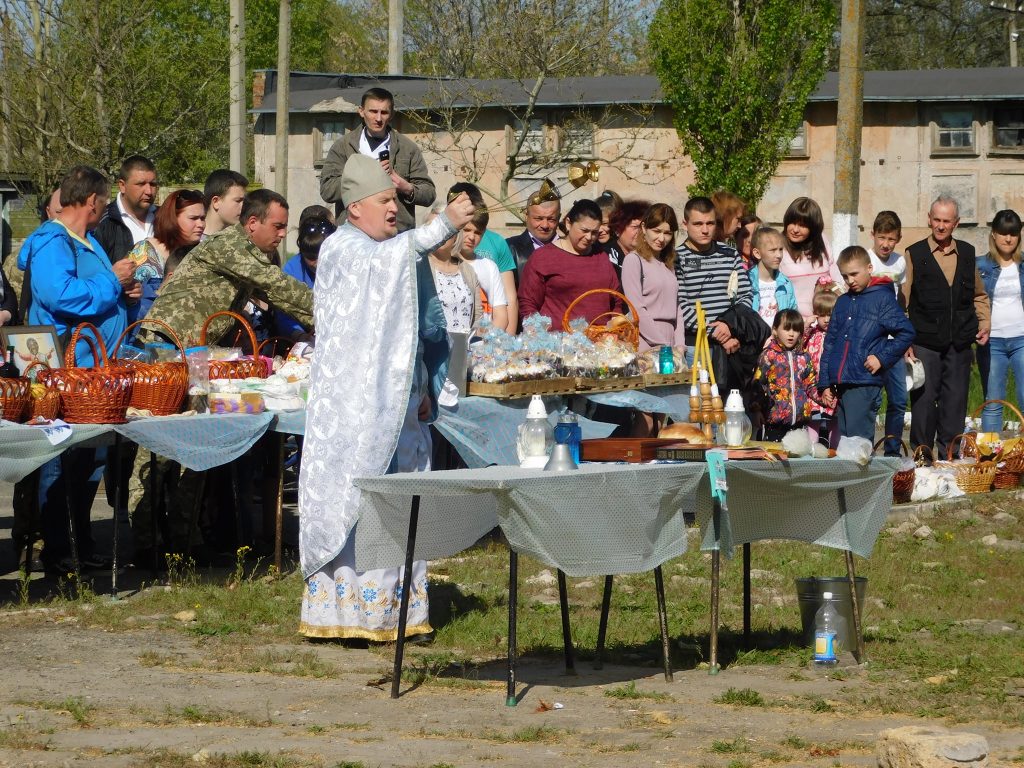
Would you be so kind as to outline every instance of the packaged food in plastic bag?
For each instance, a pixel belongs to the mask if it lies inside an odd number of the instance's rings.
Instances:
[[[872,443],[865,438],[842,436],[837,446],[836,453],[836,457],[853,461],[862,466],[868,465],[872,454]]]

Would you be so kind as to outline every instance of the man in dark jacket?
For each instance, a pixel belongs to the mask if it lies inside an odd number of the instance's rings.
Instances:
[[[526,208],[525,231],[506,240],[515,258],[516,264],[515,278],[517,287],[526,262],[534,250],[551,242],[555,238],[560,217],[560,199],[558,193],[553,189],[544,196],[538,192],[532,193],[528,199]]]
[[[909,357],[921,360],[925,370],[925,384],[911,393],[911,443],[915,450],[918,445],[935,446],[939,456],[945,454],[953,437],[964,431],[973,343],[986,344],[990,328],[990,302],[976,266],[975,249],[968,243],[952,238],[959,221],[958,203],[950,197],[939,197],[930,207],[928,219],[931,236],[910,246],[906,254],[906,275],[902,289],[911,322],[917,335]]]
[[[148,159],[140,155],[131,155],[122,164],[117,179],[119,191],[116,198],[108,204],[94,234],[113,264],[123,259],[136,243],[153,235],[153,222],[157,208],[154,204],[158,187],[155,165]]]
[[[840,253],[837,263],[848,290],[837,300],[825,338],[819,366],[818,387],[825,395],[823,401],[829,406],[835,398],[840,436],[861,437],[874,442],[875,421],[881,400],[881,389],[885,380],[885,372],[893,366],[902,363],[903,356],[914,340],[914,330],[897,302],[890,278],[873,278],[871,260],[866,250],[859,246],[850,246]]]
[[[320,195],[325,202],[334,203],[338,224],[344,222],[345,214],[342,198],[342,176],[348,158],[356,154],[371,156],[379,160],[386,173],[390,175],[398,194],[398,232],[403,232],[416,227],[415,206],[430,206],[435,200],[436,192],[420,148],[390,125],[394,112],[394,95],[384,88],[371,88],[363,94],[359,113],[364,125],[347,133],[331,147],[322,169],[320,180]]]

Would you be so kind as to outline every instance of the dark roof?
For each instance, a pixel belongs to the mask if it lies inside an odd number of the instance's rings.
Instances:
[[[294,72],[291,76],[290,112],[352,113],[358,108],[362,93],[370,87],[383,87],[395,93],[397,110],[422,110],[475,105],[482,100],[490,104],[514,107],[526,105],[532,83],[515,80],[479,80],[397,75],[354,75]],[[1024,100],[1024,75],[1018,67],[945,70],[870,71],[864,74],[864,102],[975,101]],[[664,99],[657,78],[649,75],[630,76],[574,77],[548,80],[542,88],[537,104],[541,107],[560,106],[663,103]],[[822,102],[837,101],[838,73],[829,72],[809,101]],[[267,69],[262,107],[251,110],[257,113],[275,113],[276,71]]]

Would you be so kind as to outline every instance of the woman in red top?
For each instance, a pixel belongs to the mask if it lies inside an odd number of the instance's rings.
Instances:
[[[603,253],[594,254],[593,250],[601,223],[601,211],[593,200],[580,200],[574,204],[561,224],[562,235],[550,243],[535,250],[527,261],[523,271],[519,289],[520,317],[524,319],[538,312],[552,320],[552,330],[564,330],[562,323],[565,311],[572,302],[584,293],[593,289],[604,288],[621,292],[620,282],[612,265]],[[620,301],[606,292],[589,296],[574,307],[572,317],[583,317],[589,322],[601,314],[611,311],[621,311]]]

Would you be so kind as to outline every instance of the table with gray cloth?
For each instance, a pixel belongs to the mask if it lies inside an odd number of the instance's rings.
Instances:
[[[717,672],[717,642],[720,551],[731,557],[735,545],[743,545],[743,633],[745,646],[750,643],[750,542],[768,539],[789,539],[844,550],[857,640],[856,658],[862,659],[864,652],[859,610],[856,600],[854,553],[866,558],[870,554],[892,504],[892,479],[900,464],[900,459],[877,457],[865,466],[841,459],[795,459],[781,462],[731,461],[725,463],[727,486],[725,504],[714,503],[710,509],[701,505],[696,517],[702,531],[702,550],[712,551],[711,642],[709,660],[711,673]]]
[[[401,474],[355,480],[362,491],[356,558],[358,570],[396,566],[404,560],[445,558],[469,546],[496,523],[503,529],[513,553],[527,554],[572,576],[602,575],[650,570],[686,550],[684,512],[693,512],[702,530],[702,549],[712,551],[712,672],[717,670],[718,576],[719,552],[731,555],[734,545],[765,539],[788,538],[836,548],[868,557],[891,505],[891,481],[899,462],[893,459],[875,459],[866,467],[838,459],[801,459],[781,462],[732,461],[725,464],[728,487],[725,504],[713,503],[706,464],[583,464],[578,471],[554,474],[505,466],[473,470]],[[514,627],[510,624],[510,681],[507,701],[514,702]],[[425,524],[415,531],[410,522],[414,496]]]
[[[71,437],[56,445],[51,445],[40,428],[4,421],[0,423],[0,481],[16,482],[69,448],[110,443],[115,434],[125,438],[148,450],[173,460],[190,469],[201,471],[232,461],[248,451],[270,425],[274,415],[265,414],[206,414],[143,418],[122,424],[71,424]]]
[[[404,561],[409,581],[413,559],[435,559],[455,554],[470,546],[497,523],[506,536],[510,547],[507,705],[516,705],[515,679],[518,554],[527,554],[558,570],[563,637],[567,672],[574,669],[564,577],[654,571],[666,678],[670,679],[667,620],[660,564],[685,552],[687,540],[683,508],[692,511],[696,500],[710,497],[698,489],[706,473],[703,465],[586,464],[573,472],[558,473],[508,466],[421,473],[402,473],[353,481],[362,490],[355,553],[357,570],[392,567]],[[399,695],[409,583],[403,587],[391,696]]]

